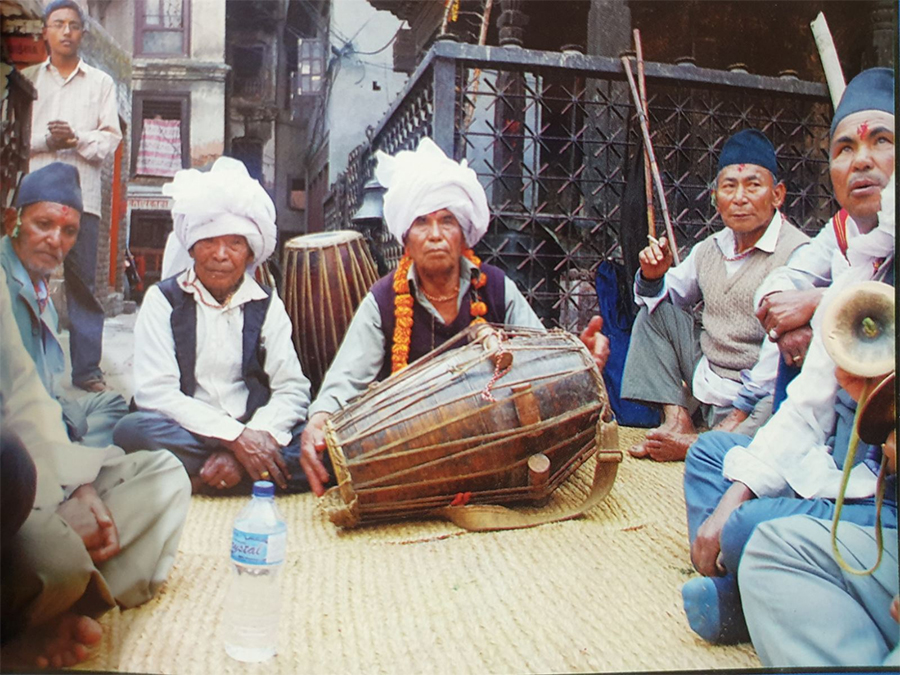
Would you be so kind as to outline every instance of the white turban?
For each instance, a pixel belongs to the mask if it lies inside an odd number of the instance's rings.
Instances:
[[[243,163],[230,157],[219,157],[207,173],[192,169],[177,171],[172,182],[162,185],[162,193],[172,197],[173,231],[167,242],[162,265],[162,277],[166,278],[187,269],[193,263],[188,252],[197,241],[217,236],[240,235],[245,237],[254,255],[250,268],[251,272],[274,252],[277,239],[274,204],[260,183],[251,177]]]
[[[468,167],[465,159],[458,163],[448,158],[432,139],[425,137],[420,142],[416,151],[401,151],[395,157],[379,151],[375,154],[378,161],[375,171],[376,178],[387,190],[384,196],[384,217],[388,229],[401,245],[415,218],[442,209],[447,209],[455,216],[461,227],[467,246],[473,247],[487,231],[490,216],[485,193],[474,170]]]

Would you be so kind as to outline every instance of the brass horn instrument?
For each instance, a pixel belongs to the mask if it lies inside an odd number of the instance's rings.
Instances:
[[[883,454],[876,486],[876,540],[878,551],[875,563],[871,568],[863,570],[853,568],[842,558],[837,545],[837,531],[842,507],[859,440],[880,445],[884,443],[894,428],[896,419],[893,393],[895,364],[895,310],[894,287],[879,281],[866,281],[849,287],[836,296],[823,314],[822,331],[824,346],[836,365],[848,373],[864,379],[853,423],[831,530],[832,552],[839,565],[847,572],[858,575],[868,575],[874,572],[880,564],[883,552],[881,515],[884,493],[884,480],[887,469],[887,457]]]

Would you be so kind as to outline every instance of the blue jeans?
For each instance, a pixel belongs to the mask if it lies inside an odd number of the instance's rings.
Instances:
[[[138,411],[128,414],[118,422],[113,433],[114,444],[128,451],[169,449],[183,464],[189,476],[197,476],[207,460],[213,453],[223,450],[218,440],[190,432],[171,419],[159,413]],[[288,481],[287,492],[304,492],[310,489],[304,472],[299,463],[300,451],[300,437],[306,424],[304,420],[292,429],[292,438],[289,444],[281,449],[291,477]],[[249,492],[252,486],[250,477],[246,475],[237,488],[242,492]]]
[[[732,513],[722,530],[721,539],[722,561],[728,573],[716,583],[720,593],[719,616],[741,620],[741,609],[737,591],[736,573],[744,548],[757,526],[762,522],[795,515],[806,515],[825,520],[833,519],[834,501],[827,499],[807,499],[796,497],[763,497],[746,501]],[[752,438],[739,434],[711,431],[700,435],[696,443],[689,449],[685,462],[684,485],[689,537],[692,546],[695,541],[698,529],[713,512],[723,495],[733,483],[721,475],[725,456],[733,446],[748,446]],[[873,526],[875,522],[875,498],[869,498],[845,501],[840,518],[864,526]],[[882,514],[884,528],[897,528],[897,508],[893,495],[886,493]]]
[[[72,364],[72,381],[76,386],[102,376],[100,365],[104,316],[104,310],[94,294],[97,265],[97,254],[99,234],[99,216],[85,213],[81,216],[80,228],[76,242],[65,259],[64,270],[67,310],[70,323],[70,352]]]

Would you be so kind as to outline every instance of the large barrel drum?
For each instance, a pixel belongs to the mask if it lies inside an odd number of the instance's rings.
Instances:
[[[601,424],[612,424],[612,415],[601,374],[581,340],[564,331],[544,332],[522,328],[482,326],[466,328],[458,337],[372,388],[342,411],[332,416],[326,425],[326,442],[337,480],[338,506],[329,513],[333,522],[342,526],[422,515],[451,505],[541,502],[597,450]],[[538,457],[545,464],[543,480],[536,482],[528,463]],[[613,447],[606,460],[620,462],[621,454]]]

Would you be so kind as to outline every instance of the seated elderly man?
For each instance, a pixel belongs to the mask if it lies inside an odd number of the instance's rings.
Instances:
[[[765,668],[836,668],[841,669],[893,666],[888,672],[897,672],[900,666],[898,572],[898,533],[896,527],[883,529],[884,551],[881,562],[872,576],[858,576],[839,567],[832,554],[830,521],[800,515],[762,523],[749,542],[740,566],[740,589],[752,643]],[[871,567],[876,561],[879,548],[875,527],[842,522],[838,534],[838,545],[844,559],[859,567]]]
[[[750,538],[739,566],[739,584],[745,617],[753,644],[764,667],[849,667],[900,666],[898,543],[897,525],[883,529],[883,550],[877,527],[841,522],[835,536],[842,561],[856,571],[851,571],[839,563],[832,549],[832,522],[800,515],[762,523]],[[879,393],[870,397],[857,422],[869,441],[880,442],[885,460],[885,493],[890,494],[896,490],[896,429],[887,430],[882,424],[895,416],[894,373],[878,385]],[[865,380],[838,369],[836,375],[843,389],[857,402]],[[858,570],[873,570],[871,574],[859,574]]]
[[[276,244],[275,208],[266,192],[239,161],[227,157],[219,158],[207,174],[194,170],[179,171],[163,191],[173,197],[174,233],[193,264],[148,290],[135,326],[134,401],[138,410],[121,420],[115,430],[115,442],[127,450],[168,448],[184,463],[195,491],[202,489],[248,488],[253,480],[273,480],[280,488],[295,491],[309,489],[298,463],[300,438],[309,402],[310,385],[302,370],[291,340],[291,324],[282,302],[271,289],[259,285],[247,271],[270,256]]]
[[[735,642],[748,639],[736,578],[745,545],[759,523],[795,515],[807,515],[822,519],[832,519],[857,406],[850,392],[842,387],[820,333],[822,309],[835,294],[856,282],[874,279],[894,285],[895,217],[895,181],[893,177],[882,192],[877,228],[850,241],[848,251],[849,268],[840,274],[826,292],[812,321],[813,337],[801,371],[788,388],[788,398],[753,438],[736,433],[706,432],[691,448],[685,463],[684,485],[692,563],[702,576],[688,581],[682,590],[685,611],[692,629],[709,642]],[[876,476],[882,448],[860,444],[840,518],[866,527],[875,524]],[[897,529],[896,491],[886,492],[882,517],[885,526]],[[856,146],[854,153],[867,154],[865,146]]]
[[[27,351],[34,361],[45,388],[62,405],[62,412],[71,440],[95,447],[103,447],[111,444],[114,425],[127,413],[127,405],[122,397],[110,391],[76,395],[64,394],[61,384],[66,362],[59,335],[59,317],[49,294],[49,277],[63,262],[78,238],[83,204],[78,172],[75,167],[57,161],[23,177],[16,199],[16,209],[8,209],[5,214],[7,236],[0,240],[0,263],[6,274],[7,287],[12,298],[14,318]]]
[[[754,315],[753,296],[761,280],[772,270],[784,264],[793,251],[809,239],[778,212],[785,198],[785,185],[779,181],[775,151],[770,141],[757,129],[739,131],[725,142],[720,155],[714,193],[715,205],[726,227],[697,244],[681,264],[671,269],[673,257],[665,237],[642,250],[639,256],[640,270],[635,280],[635,300],[642,307],[636,319],[623,375],[622,398],[663,407],[663,425],[648,433],[645,441],[629,449],[632,455],[661,461],[682,460],[697,436],[689,408],[698,400],[708,426],[725,431],[739,430],[751,435],[769,415],[778,359],[777,347],[765,340],[765,333]],[[690,309],[702,300],[702,319],[699,326]]]
[[[301,463],[315,494],[321,495],[330,476],[321,458],[325,450],[324,429],[326,420],[376,381],[382,380],[444,343],[472,323],[480,321],[543,329],[540,321],[514,283],[500,269],[480,262],[471,249],[487,231],[490,216],[485,193],[472,169],[448,158],[431,139],[423,138],[416,151],[401,151],[395,158],[379,152],[376,177],[387,189],[384,199],[385,224],[405,251],[396,271],[377,281],[360,305],[310,410],[309,424],[303,434]],[[581,336],[602,371],[608,353],[608,341],[599,331],[602,324],[596,316]]]
[[[0,590],[0,623],[5,641],[4,664],[23,668],[71,666],[87,657],[87,647],[101,640],[101,628],[94,618],[111,607],[131,608],[151,599],[166,579],[174,562],[190,499],[189,480],[180,463],[168,452],[142,452],[126,455],[116,447],[94,448],[72,443],[67,436],[58,403],[48,395],[16,329],[4,271],[0,270],[0,417],[5,435],[14,434],[15,443],[27,452],[32,468],[18,471],[24,480],[34,481],[9,494],[3,488],[3,566]],[[14,512],[28,503],[26,520],[7,533],[10,501],[15,495],[20,501]],[[3,438],[3,482],[7,481],[9,437]]]
[[[881,192],[894,173],[895,154],[893,141],[894,93],[894,73],[889,68],[874,68],[862,72],[852,79],[845,89],[831,125],[831,136],[834,148],[830,172],[835,197],[841,209],[808,245],[800,248],[789,259],[787,265],[772,272],[758,289],[756,297],[757,315],[772,342],[777,342],[781,355],[775,394],[775,409],[784,398],[786,386],[799,371],[810,342],[812,332],[809,323],[825,289],[831,284],[834,276],[847,269],[850,264],[846,257],[850,241],[876,228]]]

